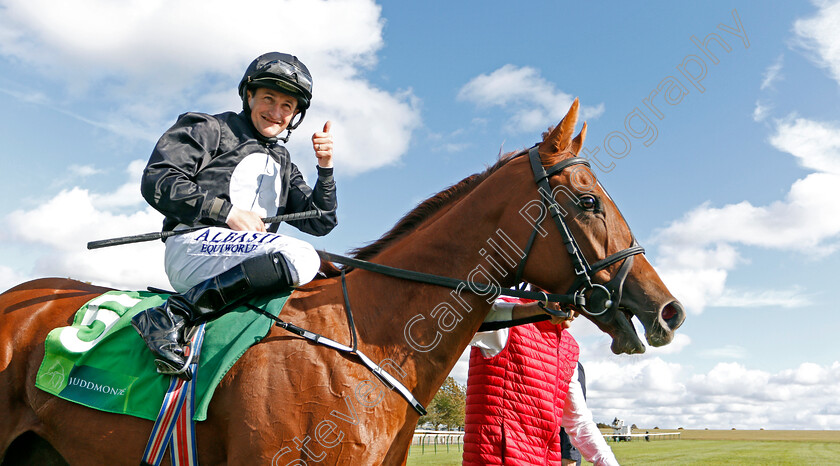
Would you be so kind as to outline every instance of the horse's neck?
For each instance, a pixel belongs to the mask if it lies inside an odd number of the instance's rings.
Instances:
[[[407,380],[421,402],[429,402],[488,313],[492,303],[491,293],[481,296],[467,289],[455,290],[438,286],[401,281],[380,275],[365,273],[360,280],[348,282],[351,288],[362,287],[370,308],[389,315],[375,315],[369,313],[358,321],[360,330],[369,337],[364,339],[376,346],[385,346],[397,354],[383,354],[387,358],[397,361],[408,374]],[[499,267],[503,260],[488,261],[487,257],[500,254],[515,255],[511,250],[492,251],[493,247],[510,250],[509,238],[500,238],[493,218],[497,218],[503,207],[485,203],[483,211],[462,202],[390,247],[375,258],[374,262],[422,272],[481,282],[504,282],[503,276],[512,277],[512,268],[505,266]]]

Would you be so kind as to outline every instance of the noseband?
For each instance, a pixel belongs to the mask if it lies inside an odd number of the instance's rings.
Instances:
[[[576,277],[567,293],[575,296],[574,302],[581,310],[591,316],[599,316],[610,310],[617,310],[621,299],[624,282],[632,266],[634,256],[645,252],[644,248],[640,246],[631,232],[632,242],[630,247],[609,256],[590,265],[582,254],[579,246],[563,217],[563,210],[551,194],[552,190],[549,180],[552,176],[560,174],[567,168],[576,165],[591,166],[586,159],[576,156],[564,160],[546,169],[542,165],[537,145],[530,149],[528,154],[535,181],[545,210],[541,211],[525,249],[525,254],[517,267],[516,282],[520,284],[524,268],[546,212],[550,213],[570,257]],[[604,284],[593,283],[592,277],[598,272],[620,261],[624,261],[618,271],[611,280]],[[589,291],[589,297],[584,296]]]

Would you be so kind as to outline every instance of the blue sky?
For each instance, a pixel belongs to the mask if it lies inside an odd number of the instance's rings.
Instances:
[[[840,241],[840,105],[840,5],[836,2],[601,2],[496,2],[246,1],[237,3],[80,1],[65,5],[40,0],[0,0],[0,219],[0,289],[39,276],[67,276],[122,288],[168,285],[162,271],[162,247],[158,242],[90,252],[83,247],[90,240],[157,230],[161,216],[146,207],[139,194],[138,176],[158,136],[184,111],[218,112],[240,108],[235,88],[248,61],[271,49],[295,53],[312,69],[315,78],[314,101],[305,121],[288,143],[296,163],[311,177],[315,167],[305,141],[327,119],[334,120],[341,225],[326,238],[309,238],[317,247],[339,253],[377,238],[418,202],[492,163],[499,152],[530,147],[547,127],[557,123],[577,96],[589,128],[585,149],[604,169],[597,171],[671,291],[688,307],[688,318],[671,345],[634,356],[610,355],[607,338],[580,318],[573,326],[588,373],[590,405],[599,421],[617,417],[644,427],[840,429],[840,362],[834,341],[840,318],[835,292]],[[707,56],[691,39],[702,42],[711,37]],[[463,381],[466,367],[462,361],[452,374]]]

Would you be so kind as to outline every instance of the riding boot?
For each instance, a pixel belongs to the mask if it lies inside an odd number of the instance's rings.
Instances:
[[[184,360],[185,351],[184,346],[183,329],[185,325],[185,318],[173,312],[168,299],[164,304],[158,307],[144,310],[134,316],[131,321],[131,325],[141,336],[153,354],[157,357],[155,364],[159,373],[175,373],[189,364]]]
[[[279,293],[292,287],[294,282],[288,262],[280,252],[261,256],[253,257],[214,277],[209,278],[183,293],[171,295],[163,305],[143,311],[132,318],[132,325],[144,339],[150,349],[158,358],[156,362],[158,373],[173,374],[189,379],[188,367],[192,358],[185,349],[186,344],[185,329],[219,317],[229,309],[228,305],[246,297],[271,291]]]

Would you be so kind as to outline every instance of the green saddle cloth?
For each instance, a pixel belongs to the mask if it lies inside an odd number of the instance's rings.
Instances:
[[[130,325],[131,317],[142,310],[162,304],[169,295],[135,291],[110,291],[88,302],[76,313],[72,326],[53,329],[45,341],[45,355],[36,377],[36,387],[66,400],[104,411],[131,415],[150,420],[156,419],[171,378],[159,375],[155,370],[154,357],[138,334]],[[196,402],[195,421],[205,420],[212,395],[220,380],[246,350],[267,335],[273,323],[268,317],[241,306],[208,323],[205,328],[205,339],[201,349],[196,387]],[[253,298],[250,303],[278,316],[290,293],[279,295]]]

